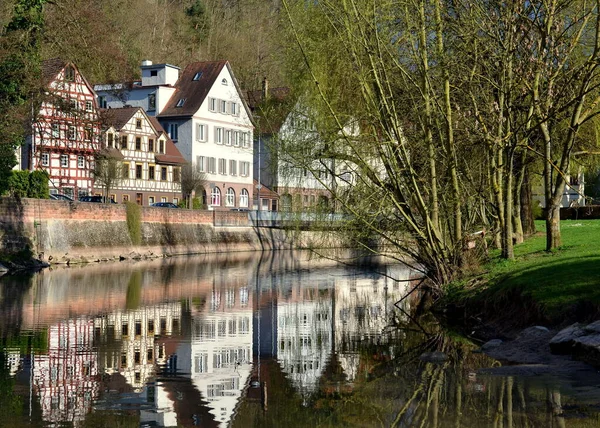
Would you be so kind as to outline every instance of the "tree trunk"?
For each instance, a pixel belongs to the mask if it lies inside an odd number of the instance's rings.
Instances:
[[[561,246],[560,219],[560,204],[553,204],[547,207],[546,216],[546,236],[547,240],[546,245],[546,251],[550,251],[557,248]]]
[[[530,173],[528,168],[524,168],[523,182],[520,189],[520,214],[523,233],[526,236],[533,235],[536,231],[532,207],[533,209],[532,193],[530,177]]]

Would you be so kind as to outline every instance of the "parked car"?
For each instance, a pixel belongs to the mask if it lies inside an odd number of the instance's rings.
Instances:
[[[89,195],[87,196],[81,196],[79,199],[80,202],[87,202],[100,203],[104,203],[106,199],[102,196],[94,195]],[[115,200],[114,202],[111,198],[110,203],[116,204]]]
[[[57,193],[55,194],[50,194],[49,196],[51,200],[56,200],[71,201],[72,203],[73,199],[71,197],[61,194]]]
[[[150,205],[153,207],[157,207],[170,208],[179,208],[176,204],[169,202],[158,202]]]

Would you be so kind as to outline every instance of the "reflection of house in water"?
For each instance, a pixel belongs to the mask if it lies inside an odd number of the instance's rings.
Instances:
[[[361,347],[374,344],[380,344],[386,341],[386,335],[395,319],[403,318],[403,314],[394,307],[395,303],[399,301],[410,289],[410,283],[405,280],[410,278],[410,271],[403,272],[401,268],[394,272],[388,272],[389,278],[379,275],[353,275],[342,281],[336,281],[335,296],[335,352],[348,381],[353,381],[356,377],[360,362],[359,352]],[[409,301],[405,299],[402,303],[402,308],[408,312]]]
[[[221,426],[227,426],[233,415],[236,406],[248,379],[252,365],[252,307],[251,300],[247,287],[230,287],[215,287],[206,303],[193,314],[191,329],[191,339],[189,343],[182,343],[177,350],[178,368],[191,377],[192,382],[208,403],[209,411]]]
[[[8,369],[11,376],[15,376],[20,369],[21,365],[21,353],[19,348],[3,348],[0,352],[4,352],[6,357],[6,365]]]
[[[149,377],[154,374],[154,368],[156,364],[164,364],[168,356],[165,349],[165,345],[156,340],[155,336],[168,336],[179,333],[182,311],[180,302],[172,302],[143,307],[139,309],[126,311],[115,311],[97,318],[94,322],[95,334],[102,343],[114,342],[117,346],[109,347],[100,356],[100,365],[104,368],[104,372],[109,375],[116,373],[120,373],[137,392],[141,391]]]
[[[331,293],[326,289],[302,288],[302,297],[279,301],[277,307],[277,359],[282,368],[297,390],[304,396],[311,394],[316,390],[319,379],[326,365],[331,352],[332,340],[332,306]],[[325,290],[325,294],[317,293]]]
[[[93,319],[79,318],[59,322],[48,327],[48,353],[44,355],[36,355],[32,357],[32,379],[33,387],[39,397],[44,421],[51,423],[61,423],[70,422],[77,425],[85,419],[85,415],[91,410],[92,402],[99,394],[97,353],[92,350],[94,327]]]

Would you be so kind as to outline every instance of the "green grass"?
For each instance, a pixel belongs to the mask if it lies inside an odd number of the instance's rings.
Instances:
[[[473,289],[467,294],[463,289],[457,295],[468,296],[475,300],[500,301],[519,296],[532,302],[541,313],[549,319],[562,319],[576,307],[600,307],[600,220],[585,220],[573,221],[561,221],[562,247],[550,253],[545,251],[545,223],[536,222],[538,233],[522,244],[515,246],[515,261],[502,260],[496,250],[491,252],[491,260],[485,267],[485,272],[482,278],[485,286]]]

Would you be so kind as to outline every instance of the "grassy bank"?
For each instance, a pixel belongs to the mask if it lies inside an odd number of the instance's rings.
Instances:
[[[491,251],[491,260],[483,268],[481,273],[468,281],[452,285],[449,289],[449,301],[462,307],[468,315],[482,318],[503,319],[517,325],[536,321],[556,324],[574,320],[588,320],[599,316],[600,300],[600,220],[561,221],[563,247],[552,253],[545,252],[545,222],[537,222],[537,234],[515,248],[515,261],[500,260],[499,253]]]

